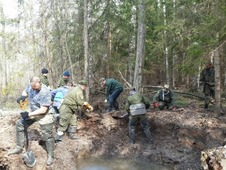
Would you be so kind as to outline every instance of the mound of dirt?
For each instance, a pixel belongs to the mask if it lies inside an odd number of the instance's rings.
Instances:
[[[40,134],[39,126],[35,124],[28,129],[30,144],[30,149],[34,152],[37,162],[33,170],[47,169],[62,170],[62,169],[75,170],[78,165],[79,160],[85,159],[91,156],[109,158],[114,157],[129,158],[133,159],[138,158],[146,161],[153,162],[180,170],[189,169],[201,169],[200,156],[201,158],[201,151],[215,147],[222,146],[226,130],[225,117],[217,117],[211,112],[207,112],[194,106],[183,108],[172,111],[168,110],[162,111],[151,109],[147,114],[154,140],[154,145],[147,145],[141,126],[137,125],[136,134],[136,144],[128,144],[128,117],[124,116],[126,112],[114,112],[110,114],[95,112],[90,113],[79,119],[78,128],[79,140],[70,140],[65,134],[63,142],[55,144],[55,159],[53,165],[47,167],[46,164],[47,155],[45,149],[39,144]],[[15,147],[15,121],[19,118],[18,114],[3,114],[0,118],[1,129],[0,132],[0,156],[0,169],[7,170],[11,170],[18,169],[23,170],[27,169],[22,160],[22,154],[8,156],[7,151]]]

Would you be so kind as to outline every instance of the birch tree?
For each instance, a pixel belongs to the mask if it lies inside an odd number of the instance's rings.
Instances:
[[[164,31],[164,44],[165,60],[165,72],[166,82],[164,82],[170,85],[169,70],[169,56],[167,40],[167,31],[165,30],[167,25],[166,14],[166,4],[165,0],[162,1],[163,5],[162,8],[163,6],[163,20],[165,28]]]
[[[88,83],[89,84],[89,62],[88,47],[88,15],[87,17],[88,12],[87,5],[88,7],[87,0],[84,0],[84,28],[83,32],[84,44],[84,57],[85,61],[84,66],[84,72],[85,76],[84,76]],[[89,98],[89,86],[86,89],[86,97],[88,101]]]
[[[139,9],[138,18],[138,24],[137,39],[137,43],[136,58],[135,69],[134,76],[134,80],[133,85],[138,91],[141,90],[142,79],[142,75],[144,60],[144,52],[145,44],[144,46],[145,34],[145,21],[144,23],[145,15],[145,7],[144,0],[139,0],[138,9]]]

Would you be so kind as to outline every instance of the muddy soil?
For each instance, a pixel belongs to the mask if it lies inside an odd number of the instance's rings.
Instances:
[[[136,131],[136,144],[128,144],[128,118],[119,118],[126,112],[114,112],[110,114],[102,113],[102,118],[98,111],[89,113],[87,117],[79,118],[78,129],[79,140],[70,140],[65,134],[63,142],[55,144],[55,159],[52,166],[46,166],[47,155],[45,149],[39,144],[40,134],[39,126],[36,124],[32,125],[28,130],[30,142],[30,148],[35,154],[37,162],[33,170],[76,170],[79,164],[79,161],[89,157],[120,158],[139,159],[146,161],[164,165],[173,169],[182,170],[195,170],[201,169],[200,158],[200,151],[216,147],[221,146],[226,135],[226,118],[223,116],[216,116],[213,112],[202,110],[194,101],[190,105],[183,108],[179,108],[175,111],[166,110],[162,111],[154,110],[152,107],[147,114],[154,140],[154,145],[147,145],[144,135],[140,126],[138,124]],[[22,158],[22,154],[8,156],[7,151],[15,147],[15,123],[19,117],[19,110],[7,111],[1,111],[0,124],[1,124],[0,133],[0,170],[22,170],[31,169],[24,165]]]

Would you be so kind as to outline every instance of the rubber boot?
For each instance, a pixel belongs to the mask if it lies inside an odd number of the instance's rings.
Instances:
[[[48,165],[48,166],[52,164],[54,160],[54,140],[52,137],[50,140],[49,138],[46,142],[47,156],[48,156],[46,164]]]
[[[149,128],[145,129],[144,130],[144,131],[148,144],[153,144],[153,141],[152,136],[150,132]]]
[[[74,126],[69,126],[68,131],[68,135],[69,139],[75,140],[80,138],[77,136],[76,135],[76,127]]]
[[[129,142],[130,144],[134,144],[135,142],[135,129],[129,128]]]
[[[24,127],[23,125],[19,120],[16,125],[16,142],[17,140],[16,145],[16,147],[12,150],[8,152],[8,155],[17,154],[23,153],[22,152],[24,146],[25,140],[26,142],[24,132]]]
[[[62,135],[56,134],[55,137],[55,143],[60,142],[63,140],[63,133]]]
[[[115,107],[115,111],[119,111],[119,106],[117,101],[114,101],[113,104],[114,109]]]
[[[205,107],[204,105],[205,110],[209,110],[209,104],[205,103]]]
[[[18,154],[22,153],[23,148],[19,146],[16,146],[14,149],[8,152],[8,155]]]

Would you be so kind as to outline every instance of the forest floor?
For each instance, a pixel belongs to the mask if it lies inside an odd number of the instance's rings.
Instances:
[[[46,166],[46,162],[47,156],[46,152],[40,144],[39,146],[40,132],[38,124],[33,125],[28,129],[30,144],[30,148],[35,154],[37,162],[33,169],[36,170],[74,170],[79,169],[79,162],[89,157],[118,158],[125,158],[141,160],[148,162],[153,162],[177,170],[195,170],[201,169],[200,156],[201,158],[201,151],[221,146],[226,136],[226,117],[217,115],[213,113],[213,107],[211,111],[205,111],[199,103],[195,100],[189,99],[188,104],[183,107],[178,107],[176,111],[168,110],[161,111],[150,108],[147,114],[154,140],[154,145],[147,144],[142,130],[138,124],[136,131],[136,144],[128,144],[128,118],[120,118],[126,112],[114,112],[110,114],[94,112],[87,114],[87,118],[79,119],[77,130],[78,129],[79,140],[70,140],[65,134],[63,142],[55,143],[55,158],[54,163],[50,166]],[[25,170],[30,168],[26,167],[22,159],[22,154],[8,156],[7,151],[15,147],[15,123],[18,119],[20,110],[2,110],[0,116],[0,168],[2,170]],[[125,167],[117,170],[127,170]]]

